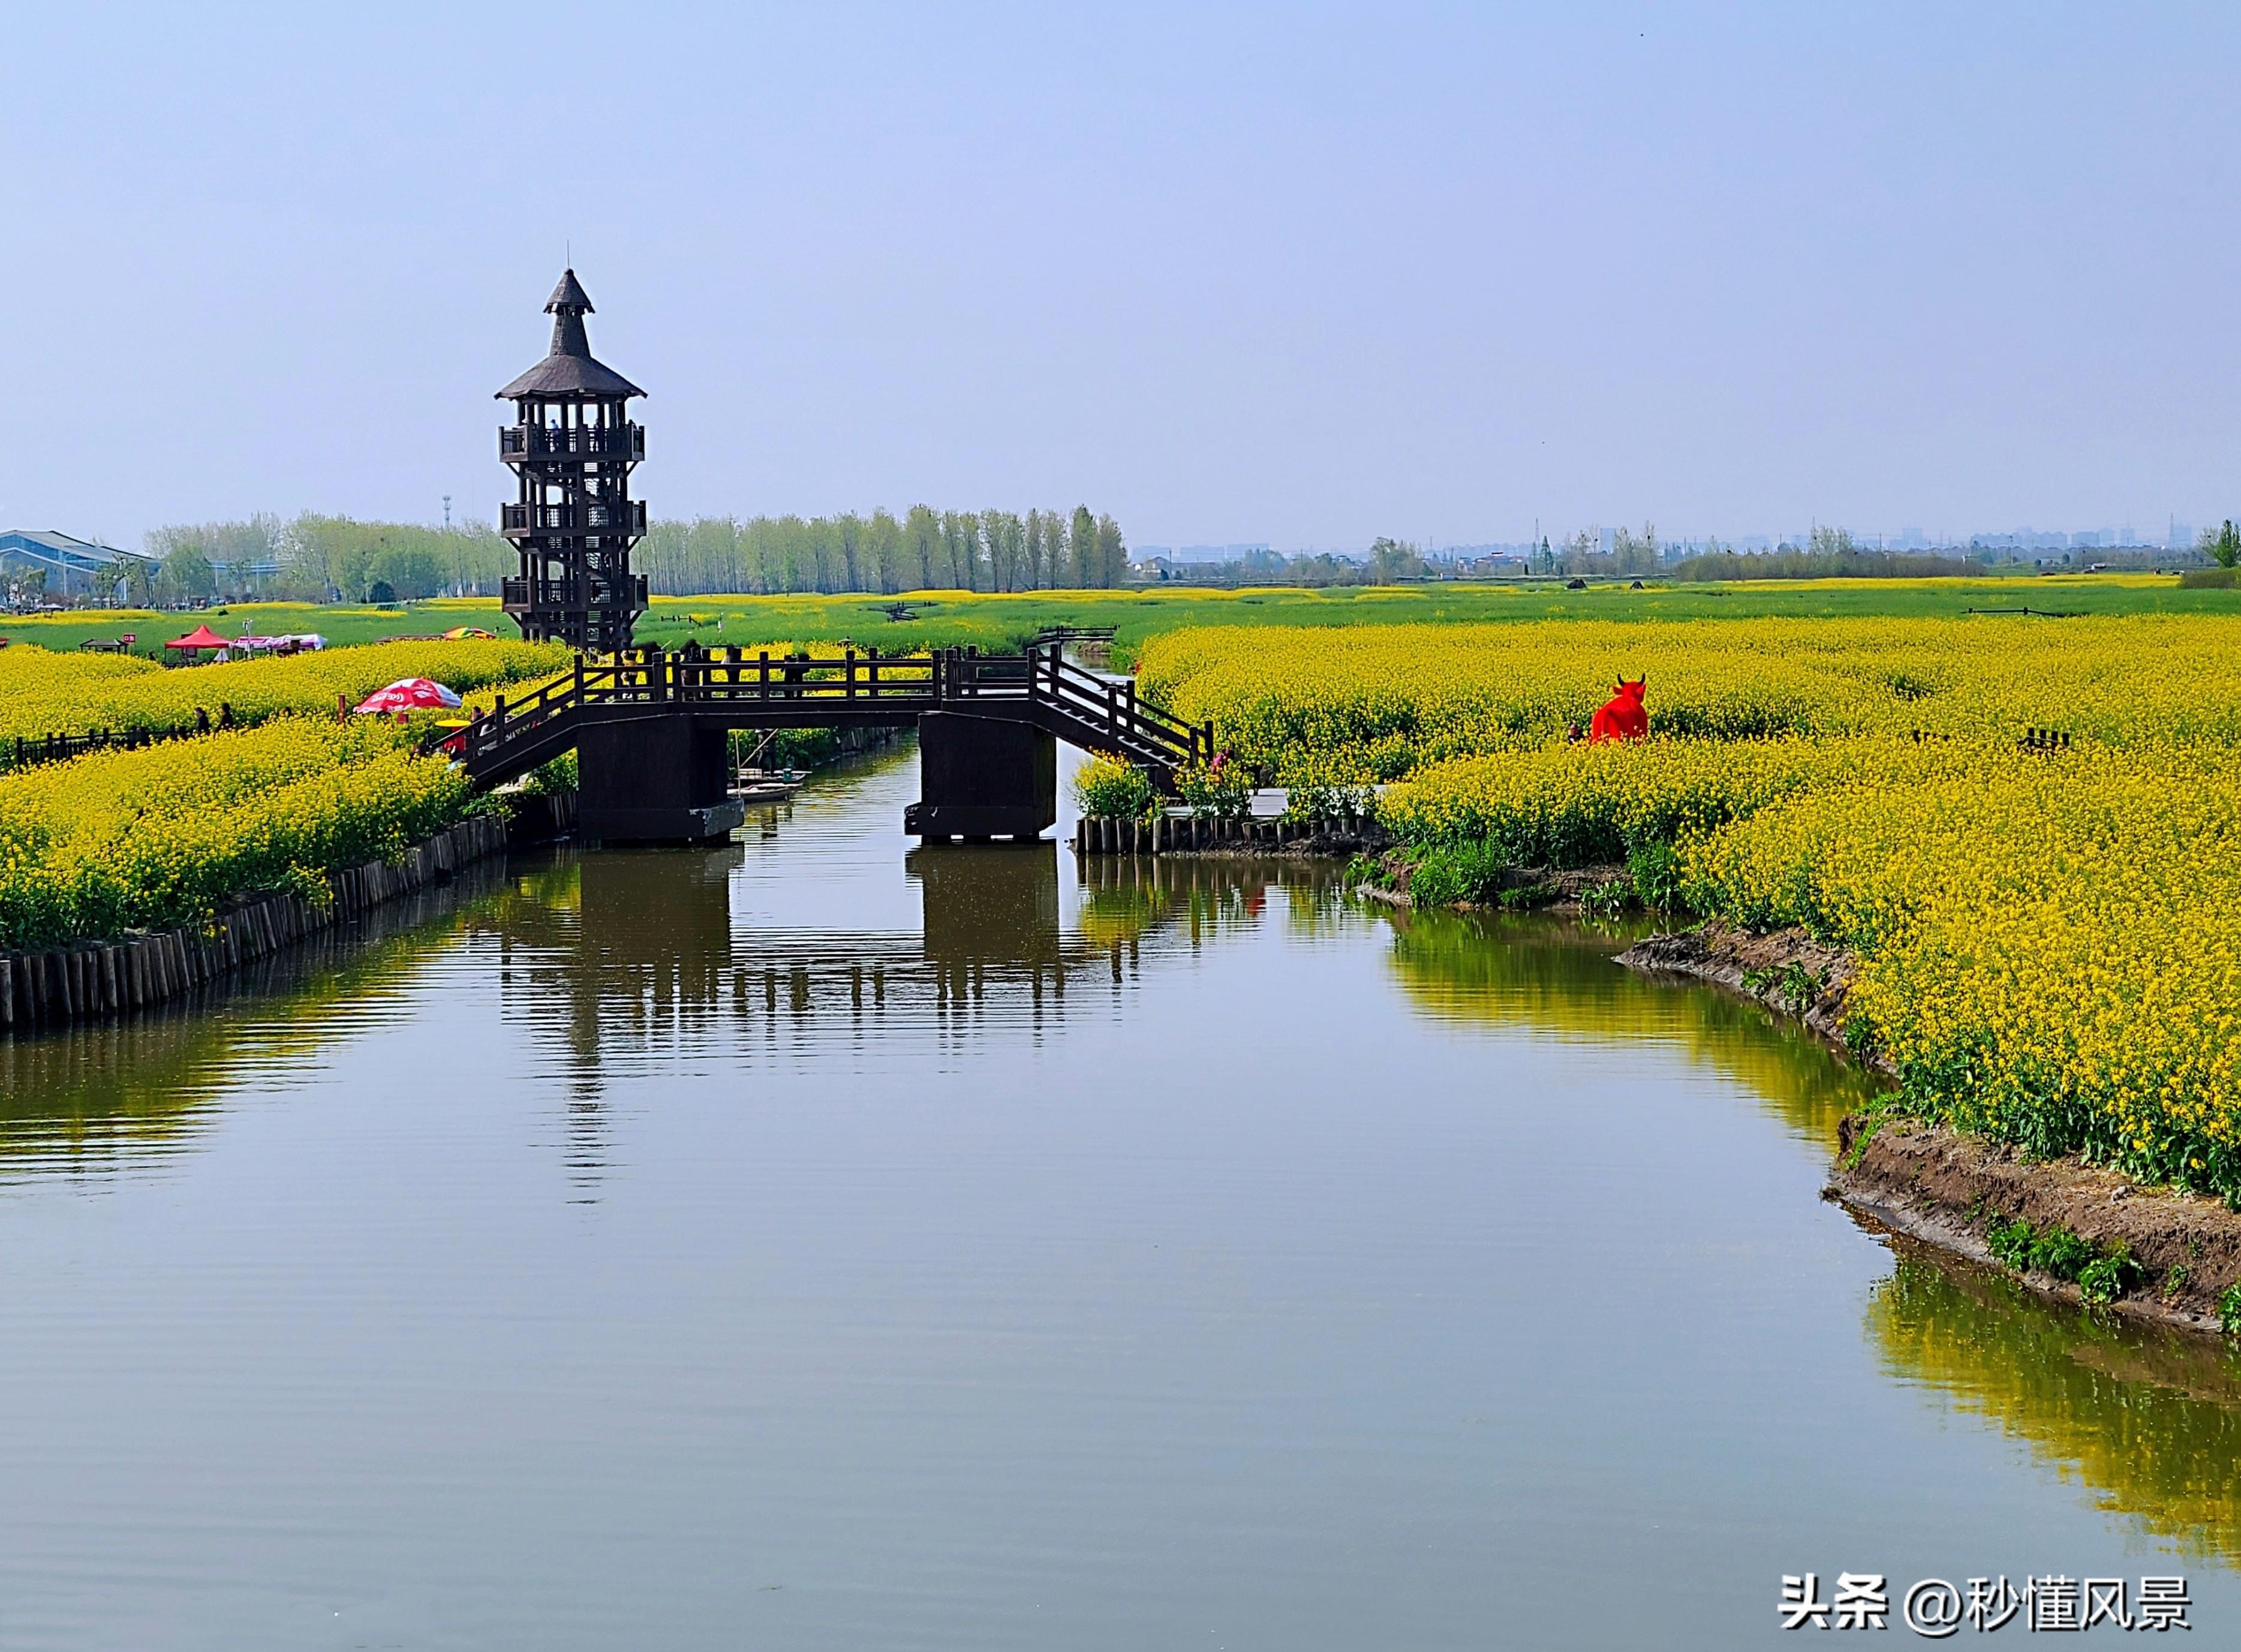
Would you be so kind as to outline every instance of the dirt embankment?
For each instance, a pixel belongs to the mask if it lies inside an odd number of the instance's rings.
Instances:
[[[2107,1251],[2124,1245],[2144,1269],[2145,1281],[2111,1306],[2121,1314],[2213,1332],[2219,1328],[2218,1298],[2241,1277],[2241,1216],[2217,1200],[2135,1184],[2122,1174],[2072,1160],[2032,1160],[2010,1147],[1956,1133],[1943,1126],[1890,1118],[1874,1129],[1865,1115],[1854,1114],[1840,1124],[1837,1156],[1825,1194],[1870,1223],[1997,1267],[1988,1236],[1992,1223],[2024,1218],[2037,1229],[2059,1226]],[[1850,954],[1795,929],[1758,936],[1709,924],[1696,930],[1650,937],[1619,956],[1631,968],[1709,980],[1759,999],[1841,1046],[1845,998],[1855,968]],[[2077,1286],[2039,1273],[2022,1275],[2036,1288],[2073,1301],[2082,1300]],[[1890,1074],[1890,1063],[1877,1057],[1872,1064]]]
[[[1649,937],[1620,955],[1617,961],[1642,972],[1681,974],[1710,980],[1759,999],[1801,1020],[1810,1030],[1841,1047],[1843,1041],[1843,1011],[1856,963],[1844,948],[1817,942],[1803,929],[1792,928],[1760,935],[1710,924],[1694,929]],[[1892,1071],[1888,1062],[1875,1057],[1869,1064],[1889,1074]]]
[[[2215,1200],[2134,1184],[2119,1174],[2066,1160],[2032,1161],[2010,1147],[1957,1134],[1943,1127],[1890,1120],[1861,1146],[1864,1121],[1857,1114],[1844,1120],[1828,1195],[1876,1223],[1997,1267],[1987,1240],[1988,1214],[2027,1219],[2036,1228],[2058,1225],[2107,1249],[2123,1243],[2144,1269],[2147,1281],[2111,1305],[2117,1313],[2215,1332],[2219,1328],[2218,1297],[2241,1277],[2241,1216]],[[2077,1286],[2043,1274],[2026,1274],[2028,1283],[2070,1301],[2081,1300]]]

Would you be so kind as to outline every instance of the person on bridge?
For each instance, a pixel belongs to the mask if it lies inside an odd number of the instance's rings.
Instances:
[[[1648,717],[1643,703],[1647,676],[1632,681],[1618,679],[1616,696],[1594,713],[1588,736],[1589,743],[1642,739],[1648,734]]]

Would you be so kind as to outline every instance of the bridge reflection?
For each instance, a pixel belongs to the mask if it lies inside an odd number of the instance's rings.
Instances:
[[[852,923],[845,893],[830,893],[835,920],[819,922],[813,898],[749,915],[756,896],[738,874],[750,864],[748,846],[556,855],[518,873],[508,893],[478,910],[473,921],[498,953],[504,1013],[547,1048],[555,1045],[588,1121],[605,1086],[698,1047],[750,1057],[758,1047],[799,1053],[857,1047],[869,1027],[926,1028],[938,1050],[953,1050],[977,1031],[1020,1025],[1034,1033],[1088,991],[1125,995],[1141,978],[1147,936],[1171,930],[1179,946],[1196,947],[1260,919],[1268,905],[1269,869],[1244,863],[1120,862],[1094,865],[1068,900],[1073,860],[1050,842],[969,848],[931,844],[909,852],[902,865],[919,911],[913,928],[890,906],[880,922]],[[1318,880],[1305,878],[1291,906],[1314,906]]]

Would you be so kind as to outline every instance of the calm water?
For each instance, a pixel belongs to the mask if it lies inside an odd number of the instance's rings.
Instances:
[[[1976,1273],[1894,1254],[1818,1198],[1834,1119],[1860,1094],[1850,1073],[1747,1006],[1632,978],[1607,961],[1616,940],[1540,922],[1402,921],[1340,900],[1321,873],[1238,864],[1076,869],[1063,848],[912,850],[898,832],[915,772],[907,752],[822,783],[721,851],[564,854],[512,866],[191,1011],[0,1050],[0,1645],[8,1648],[1722,1648],[1775,1643],[1779,1573],[2090,1576],[2184,1572],[2209,1644],[2241,1622],[2241,1379],[2220,1355],[2093,1323]]]

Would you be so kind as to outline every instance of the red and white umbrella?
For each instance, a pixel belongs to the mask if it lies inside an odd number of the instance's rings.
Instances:
[[[461,696],[444,685],[425,678],[412,678],[399,680],[373,692],[354,708],[358,714],[391,714],[417,710],[456,708],[462,705]]]

